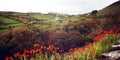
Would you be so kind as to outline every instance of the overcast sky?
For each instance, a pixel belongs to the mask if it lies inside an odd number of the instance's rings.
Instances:
[[[42,13],[55,12],[70,14],[81,14],[89,12],[93,10],[98,10],[103,8],[113,3],[114,2],[119,1],[117,0],[0,0],[0,11],[10,11],[25,12],[40,12]]]

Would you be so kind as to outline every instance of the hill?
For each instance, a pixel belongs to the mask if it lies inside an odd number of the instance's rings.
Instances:
[[[120,1],[118,1],[108,6],[97,12],[97,16],[102,16],[115,15],[120,15]]]
[[[73,15],[69,15],[58,13],[53,12],[46,14],[30,12],[29,13],[11,12],[4,11],[0,12],[0,32],[3,32],[1,33],[0,34],[0,60],[5,60],[5,56],[8,60],[10,60],[9,57],[11,57],[11,60],[24,60],[28,59],[29,60],[33,59],[38,60],[81,60],[79,59],[86,60],[96,60],[98,56],[104,52],[107,52],[111,46],[112,44],[116,42],[116,40],[120,39],[118,34],[120,33],[120,29],[119,27],[120,21],[117,21],[120,19],[116,19],[120,17],[119,9],[120,1],[118,1],[106,7],[99,11],[95,10],[90,13],[91,12],[85,13],[87,14]],[[56,17],[61,19],[55,19]],[[74,53],[76,54],[71,54]],[[59,58],[54,58],[57,57]],[[102,60],[104,59],[99,59]]]

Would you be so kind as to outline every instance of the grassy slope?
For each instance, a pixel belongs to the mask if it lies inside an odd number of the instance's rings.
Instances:
[[[18,23],[18,21],[15,21],[15,20],[3,17],[0,17],[0,21],[2,21],[2,22],[7,24],[8,23]]]
[[[22,24],[17,21],[16,20],[4,17],[0,17],[0,22],[2,22],[0,27],[0,29],[1,27],[0,32],[4,32],[8,31],[9,27],[11,28],[16,27]],[[3,24],[2,25],[2,23],[3,23]]]
[[[101,16],[110,15],[120,14],[120,1],[118,1],[108,6],[101,10],[97,13],[97,16]]]

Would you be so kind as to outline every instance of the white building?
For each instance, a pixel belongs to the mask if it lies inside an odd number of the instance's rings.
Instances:
[[[56,15],[55,20],[62,20],[62,18],[58,15]]]

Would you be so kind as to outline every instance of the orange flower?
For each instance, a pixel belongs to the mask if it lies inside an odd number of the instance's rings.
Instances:
[[[25,49],[24,52],[26,54],[30,53],[29,52],[29,51]]]
[[[112,30],[110,30],[109,33],[110,34],[114,33],[114,31]]]
[[[27,57],[27,55],[26,54],[22,54],[23,57]]]
[[[14,57],[17,57],[21,55],[19,53],[16,53],[15,52]]]
[[[45,49],[49,50],[51,49],[47,48]]]
[[[34,47],[39,47],[41,45],[39,44],[34,44]]]
[[[5,60],[13,60],[12,57],[6,57]]]
[[[92,50],[92,44],[88,44],[90,45],[86,45],[86,48],[90,50],[91,48]]]
[[[40,49],[36,49],[35,52],[37,53],[41,53],[43,51]]]
[[[110,40],[106,40],[106,43],[110,43]]]
[[[48,47],[44,46],[42,47],[45,49]]]
[[[31,55],[32,53],[33,55],[33,50],[32,49],[29,51]]]
[[[93,55],[97,54],[96,53],[93,49],[90,53]]]
[[[56,47],[55,50],[60,50],[60,49]]]
[[[42,49],[45,47],[43,46],[39,47]]]
[[[83,54],[84,50],[84,48],[81,48],[78,50],[80,54]]]
[[[75,49],[71,48],[70,47],[69,51],[73,51]]]

